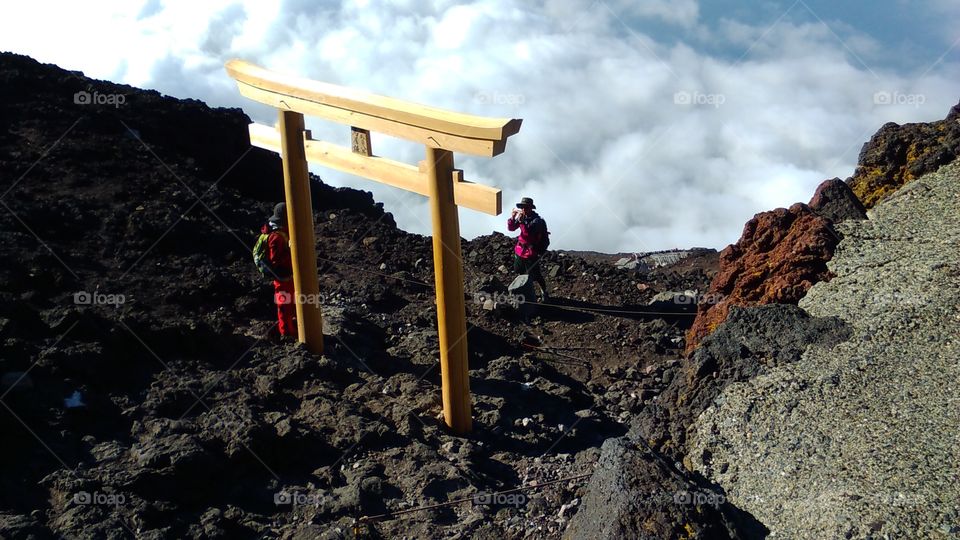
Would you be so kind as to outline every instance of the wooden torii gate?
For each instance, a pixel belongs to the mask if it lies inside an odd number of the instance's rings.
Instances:
[[[461,170],[455,170],[453,151],[492,158],[505,150],[507,138],[519,131],[522,120],[480,117],[448,111],[298,77],[277,74],[236,58],[225,65],[228,74],[237,81],[241,95],[279,109],[278,128],[253,123],[249,128],[251,144],[282,154],[299,337],[313,353],[323,353],[322,318],[317,300],[319,290],[310,188],[308,177],[308,161],[430,197],[444,420],[449,427],[460,433],[470,432],[472,425],[468,372],[464,286],[460,241],[458,205],[493,215],[500,215],[502,206],[501,190],[465,181]],[[427,158],[416,166],[375,156],[370,145],[370,131],[424,144]],[[304,114],[351,126],[352,149],[313,139],[304,126]]]

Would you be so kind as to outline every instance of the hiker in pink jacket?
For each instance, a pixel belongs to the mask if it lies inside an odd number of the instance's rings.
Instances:
[[[532,199],[524,196],[513,211],[507,221],[507,227],[509,231],[520,229],[520,234],[514,250],[514,271],[529,275],[532,280],[541,286],[543,302],[548,300],[547,286],[540,267],[541,258],[549,246],[549,233],[545,222],[535,210],[535,206]]]

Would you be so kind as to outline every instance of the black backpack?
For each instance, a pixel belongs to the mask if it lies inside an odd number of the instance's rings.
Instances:
[[[540,227],[541,233],[537,242],[532,245],[537,255],[543,255],[548,249],[550,244],[549,233],[545,220],[541,217],[537,216],[530,224],[530,227],[535,229]]]

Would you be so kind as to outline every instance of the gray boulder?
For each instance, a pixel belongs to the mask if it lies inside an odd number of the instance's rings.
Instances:
[[[630,538],[638,539],[685,538],[708,539],[763,537],[764,530],[757,522],[730,505],[722,492],[698,480],[647,447],[642,441],[629,436],[608,439],[603,443],[596,470],[587,486],[580,508],[568,526],[564,538],[589,540]]]

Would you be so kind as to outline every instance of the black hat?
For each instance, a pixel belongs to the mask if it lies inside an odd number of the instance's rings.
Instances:
[[[523,197],[520,202],[516,204],[517,208],[529,207],[533,209],[537,209],[533,202],[533,199],[528,197]]]
[[[282,202],[274,206],[273,214],[270,218],[269,221],[277,224],[282,226],[286,226],[287,222],[287,217],[286,204]]]

